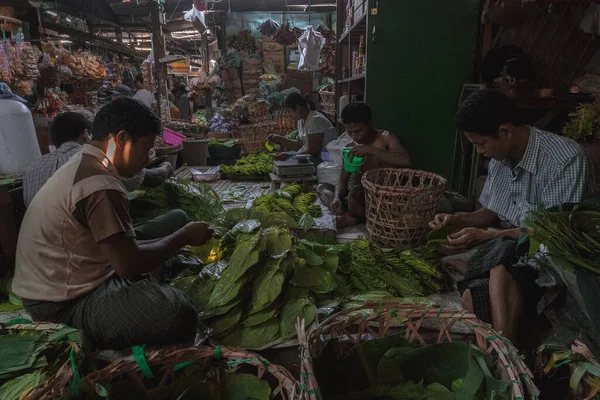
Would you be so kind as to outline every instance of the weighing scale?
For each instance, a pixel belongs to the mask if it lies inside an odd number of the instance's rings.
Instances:
[[[315,183],[317,181],[315,164],[311,162],[303,162],[301,163],[293,159],[288,161],[277,161],[274,163],[273,172],[270,176],[271,180],[271,189],[276,190],[280,188],[282,183],[294,183],[299,182],[305,184]]]
[[[295,160],[287,161],[276,161],[274,164],[274,168],[273,170],[274,174],[281,178],[301,178],[309,176],[314,176],[316,172],[315,164],[311,162],[306,162],[300,163]]]

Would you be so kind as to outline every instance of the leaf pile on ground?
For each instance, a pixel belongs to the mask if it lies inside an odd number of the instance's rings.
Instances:
[[[404,337],[404,333],[362,342],[340,358],[340,343],[335,339],[330,340],[315,362],[315,374],[319,382],[323,398],[356,399],[422,400],[485,399],[511,399],[507,383],[492,377],[489,366],[496,362],[492,357],[470,344],[462,342],[448,342],[422,346],[409,343]]]
[[[135,217],[143,216],[144,220],[150,218],[174,209],[182,209],[188,214],[189,218],[195,221],[199,221],[212,222],[223,210],[220,198],[216,192],[207,184],[184,180],[169,179],[159,186],[154,188],[146,188],[132,192],[128,195],[131,202],[132,215]]]
[[[296,220],[303,229],[307,230],[315,226],[314,218],[318,218],[323,215],[321,207],[315,203],[317,196],[315,193],[309,191],[305,186],[298,184],[291,184],[280,190],[275,191],[274,193],[261,196],[254,200],[252,207],[253,210],[259,211],[267,213],[274,212],[284,212]]]
[[[63,328],[42,330],[40,325],[35,324],[13,325],[4,325],[0,333],[0,400],[19,400],[25,398],[28,393],[57,372],[60,367],[68,360],[72,342],[81,347],[85,341],[82,331],[64,326]]]
[[[231,166],[223,165],[219,168],[221,173],[229,177],[267,177],[273,170],[273,164],[275,160],[273,155],[265,152],[266,153],[253,153],[236,161],[235,165]]]

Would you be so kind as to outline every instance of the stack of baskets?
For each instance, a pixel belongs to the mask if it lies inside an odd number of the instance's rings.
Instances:
[[[270,110],[270,104],[266,101],[262,100],[249,104],[248,108],[249,118],[252,124],[257,124],[271,120],[272,120],[272,116]]]
[[[423,244],[429,230],[428,223],[433,220],[439,202],[447,186],[447,181],[440,176],[423,171],[407,169],[390,169],[374,169],[363,174],[362,181],[366,195],[366,227],[371,240],[385,247],[407,246]]]
[[[329,86],[322,88],[319,92],[321,99],[322,111],[328,115],[332,120],[335,120],[336,110],[336,94],[334,86]]]
[[[178,399],[193,398],[193,388],[202,383],[201,378],[204,373],[209,381],[219,382],[232,374],[242,373],[255,375],[269,386],[272,399],[287,400],[299,400],[300,389],[298,384],[289,372],[279,365],[273,364],[255,354],[240,350],[223,347],[197,346],[192,347],[174,346],[146,352],[140,347],[133,349],[134,356],[120,358],[104,368],[87,374],[85,370],[92,364],[84,360],[84,365],[75,366],[75,362],[65,364],[55,376],[29,394],[28,400],[46,400],[62,398],[72,398],[85,393],[95,396],[104,392],[102,397],[123,398],[115,395],[111,396],[104,386],[112,382],[127,379],[134,383],[127,398],[164,399],[172,399],[174,393],[181,392],[182,388],[178,386],[178,380],[185,380],[189,387]],[[199,374],[199,380],[195,383],[189,379],[190,372]]]
[[[264,151],[266,150],[265,145],[270,134],[276,133],[276,128],[274,123],[270,122],[266,122],[260,124],[244,125],[240,127],[238,137],[244,149],[247,154]]]
[[[243,72],[242,77],[244,92],[245,95],[252,94],[258,94],[260,78],[263,73],[262,62],[263,64],[262,58],[254,57],[247,57],[243,63]]]
[[[412,343],[423,345],[456,341],[469,342],[498,360],[493,372],[494,377],[507,383],[513,399],[537,399],[539,391],[532,380],[533,375],[524,363],[516,348],[507,340],[473,315],[463,311],[439,309],[416,305],[389,302],[377,304],[369,304],[342,312],[329,318],[319,325],[306,332],[301,324],[297,324],[301,350],[301,384],[305,400],[318,400],[323,398],[314,371],[313,360],[317,359],[330,341],[337,340],[336,348],[340,359],[359,344],[367,341],[405,332],[405,339]]]
[[[239,76],[236,68],[232,67],[222,70],[222,79],[226,90],[228,102],[231,104],[235,103],[237,100],[243,96],[242,83]]]
[[[298,121],[294,119],[291,115],[290,110],[286,109],[282,109],[274,113],[273,121],[275,125],[276,133],[285,135],[297,129],[297,125]]]

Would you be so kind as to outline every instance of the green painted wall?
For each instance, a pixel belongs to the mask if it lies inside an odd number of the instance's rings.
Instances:
[[[476,47],[480,0],[379,0],[379,16],[369,16],[369,34],[367,50],[367,101],[373,108],[375,122],[378,128],[391,130],[401,137],[403,143],[412,155],[414,167],[450,177],[455,135],[454,116],[463,84],[472,82],[472,65]],[[375,38],[372,33],[375,26]],[[370,0],[372,6],[375,0]]]

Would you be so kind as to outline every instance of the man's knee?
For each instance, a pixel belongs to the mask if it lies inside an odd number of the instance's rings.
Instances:
[[[490,270],[490,280],[499,281],[508,281],[513,279],[507,269],[504,265],[498,265]]]
[[[180,209],[174,209],[176,210],[172,210],[167,214],[169,214],[169,218],[171,218],[175,224],[181,227],[182,227],[189,223],[190,219],[188,215],[184,210]]]
[[[468,289],[463,293],[462,300],[462,305],[463,309],[471,313],[475,312],[474,311],[473,301],[472,296],[470,289]]]

